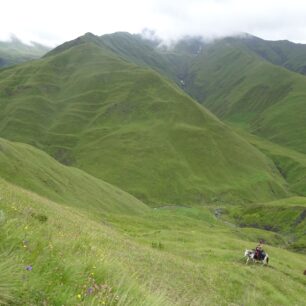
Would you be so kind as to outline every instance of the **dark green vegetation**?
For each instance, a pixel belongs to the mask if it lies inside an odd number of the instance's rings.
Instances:
[[[169,48],[135,35],[120,33],[98,37],[89,33],[54,49],[39,60],[0,70],[0,151],[0,257],[0,304],[19,305],[252,305],[304,305],[305,296],[306,208],[305,102],[304,46],[283,42],[268,42],[252,37],[228,38],[209,43],[197,38],[186,38]],[[265,249],[271,257],[270,266],[246,265],[242,257],[245,248],[253,248],[260,238],[266,241]],[[224,123],[207,110],[204,105],[216,114]]]
[[[0,135],[11,140],[28,143],[46,151],[62,163],[80,168],[97,177],[117,186],[142,200],[155,205],[172,204],[195,204],[221,200],[245,202],[275,199],[287,195],[285,182],[274,165],[266,157],[236,134],[188,96],[174,84],[152,70],[127,62],[101,44],[99,38],[87,33],[86,35],[55,49],[41,60],[0,72],[0,106],[2,110],[0,117]]]
[[[40,58],[42,56],[50,50],[48,47],[42,45],[37,43],[33,43],[30,45],[25,44],[15,37],[12,37],[10,41],[4,42],[6,41],[0,41],[0,68],[14,65]]]

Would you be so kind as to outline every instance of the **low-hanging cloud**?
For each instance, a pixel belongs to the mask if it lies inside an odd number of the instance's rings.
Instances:
[[[8,39],[10,35],[14,34],[25,41],[36,41],[50,45],[55,45],[74,38],[88,32],[100,35],[117,31],[126,31],[139,34],[145,27],[154,30],[157,36],[165,40],[174,40],[186,35],[195,35],[210,38],[235,34],[245,32],[271,40],[286,39],[298,42],[306,42],[306,2],[302,0],[259,0],[255,1],[235,0],[142,0],[132,0],[128,1],[120,0],[105,1],[97,0],[52,0],[26,0],[9,0],[1,4],[0,39]]]

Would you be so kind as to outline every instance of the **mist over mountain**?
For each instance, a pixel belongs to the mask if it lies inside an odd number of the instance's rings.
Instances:
[[[0,41],[0,68],[14,65],[22,63],[28,61],[40,58],[42,56],[50,50],[50,47],[45,46],[39,43],[33,42],[29,44],[23,43],[20,39],[13,35],[12,35],[9,40],[5,41]]]

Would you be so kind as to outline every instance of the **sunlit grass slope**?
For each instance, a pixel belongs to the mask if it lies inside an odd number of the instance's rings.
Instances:
[[[305,300],[305,256],[289,252],[272,246],[282,244],[282,237],[271,232],[247,228],[243,229],[229,226],[216,219],[208,208],[167,208],[151,210],[142,216],[110,215],[106,218],[93,217],[91,220],[85,212],[63,206],[0,180],[0,251],[1,255],[0,298],[2,304],[6,302],[12,305],[185,305],[279,305],[303,305]],[[266,250],[270,256],[270,266],[252,265],[246,266],[242,256],[245,248],[253,248],[259,238],[267,241]]]
[[[68,167],[61,164],[43,152],[26,144],[10,142],[0,138],[0,176],[10,182],[19,186],[26,188],[55,201],[74,207],[78,207],[90,212],[98,214],[104,214],[112,212],[129,213],[142,213],[148,209],[145,205],[135,198],[119,189],[76,168]]]
[[[155,205],[184,203],[189,204],[220,200],[239,201],[263,201],[280,197],[286,195],[284,181],[272,163],[262,154],[250,145],[184,93],[181,89],[152,70],[138,66],[123,59],[101,44],[100,39],[90,34],[86,35],[57,48],[41,60],[16,67],[0,73],[0,106],[2,110],[0,117],[0,135],[5,138],[31,144],[46,151],[63,163],[76,166],[95,176],[115,185],[139,198]]]

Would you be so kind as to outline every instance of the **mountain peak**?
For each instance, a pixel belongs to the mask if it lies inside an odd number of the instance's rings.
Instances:
[[[47,53],[45,57],[54,55],[69,49],[73,47],[87,43],[94,43],[98,45],[100,44],[100,38],[92,33],[90,32],[88,32],[81,36],[80,36],[75,39],[64,43],[58,46],[49,52]]]

